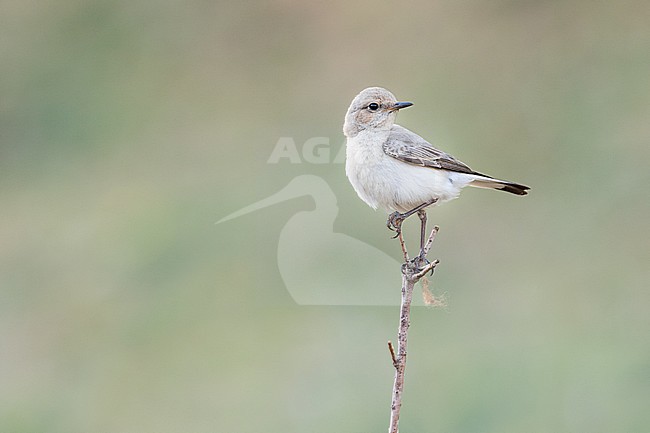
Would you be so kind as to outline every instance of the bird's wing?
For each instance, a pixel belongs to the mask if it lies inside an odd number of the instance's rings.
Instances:
[[[398,125],[394,125],[387,140],[383,145],[383,151],[388,155],[401,161],[416,165],[433,168],[442,169],[463,173],[483,175],[475,172],[467,165],[448,154],[434,147],[420,136]]]

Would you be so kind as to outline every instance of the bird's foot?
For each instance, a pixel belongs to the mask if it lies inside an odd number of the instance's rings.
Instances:
[[[397,238],[401,233],[401,227],[403,222],[405,218],[404,215],[398,212],[394,212],[389,215],[387,222],[387,226],[391,231],[395,231],[396,235],[392,239]]]
[[[429,266],[431,263],[426,257],[424,250],[420,250],[420,254],[414,258],[413,257],[413,261],[416,267],[420,270],[422,270]],[[433,275],[433,273],[434,269],[432,267],[431,269],[431,275]]]

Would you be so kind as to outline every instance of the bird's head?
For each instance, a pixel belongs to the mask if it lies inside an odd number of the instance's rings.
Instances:
[[[355,137],[360,131],[368,129],[390,129],[394,123],[396,116],[397,110],[414,105],[410,102],[398,102],[394,95],[389,91],[380,87],[371,87],[365,89],[356,96],[352,102],[346,114],[343,131],[346,137]]]

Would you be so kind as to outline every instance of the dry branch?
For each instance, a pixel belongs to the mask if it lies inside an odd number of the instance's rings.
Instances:
[[[404,377],[406,364],[408,331],[410,324],[410,310],[414,286],[424,275],[433,271],[439,262],[435,260],[429,263],[426,258],[439,228],[435,226],[432,231],[423,249],[422,254],[410,260],[401,233],[398,235],[405,262],[402,266],[402,282],[400,316],[398,332],[397,353],[395,354],[392,343],[388,344],[395,371],[395,375],[392,395],[391,410],[389,433],[398,433],[398,428],[404,382]]]

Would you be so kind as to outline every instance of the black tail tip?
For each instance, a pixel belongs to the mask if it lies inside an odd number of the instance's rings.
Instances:
[[[502,184],[504,185],[498,189],[504,191],[514,194],[519,195],[526,195],[528,194],[528,190],[530,190],[530,187],[518,184],[510,183],[506,184]]]

